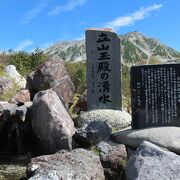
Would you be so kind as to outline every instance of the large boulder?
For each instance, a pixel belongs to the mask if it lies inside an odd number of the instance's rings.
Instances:
[[[103,180],[105,179],[103,169],[98,156],[93,153],[93,152],[82,149],[75,149],[74,151],[68,152],[61,151],[61,152],[51,155],[47,155],[38,157],[31,159],[31,161],[27,169],[27,173],[31,178],[28,179],[31,180],[38,180],[42,179],[44,180],[48,179],[57,180],[61,179],[62,180],[66,180],[70,179],[77,180],[81,179],[92,180],[94,179]]]
[[[110,140],[106,141],[102,141],[98,144],[96,146],[97,150],[98,149],[101,162],[103,166],[106,178],[107,179],[122,179],[124,174],[124,170],[127,160],[127,154],[125,145],[116,143]]]
[[[40,92],[36,94],[33,100],[32,115],[32,127],[35,134],[38,138],[39,143],[38,148],[41,151],[39,152],[45,154],[50,153],[55,153],[57,150],[62,149],[71,149],[72,141],[72,137],[75,131],[74,124],[70,116],[67,112],[63,105],[63,104],[56,94],[52,89],[49,89],[45,91],[40,91]]]
[[[40,65],[37,69],[37,70],[30,74],[27,78],[27,82],[29,87],[33,93],[36,93],[40,91],[49,89],[50,88],[54,88],[54,89],[60,97],[61,99],[62,97],[65,102],[65,103],[69,103],[73,101],[74,86],[68,75],[63,62],[57,59],[48,59],[47,61]]]
[[[131,115],[124,111],[117,110],[105,109],[101,109],[97,110],[92,110],[84,113],[79,116],[76,123],[77,127],[81,127],[85,125],[85,124],[89,124],[90,122],[97,121],[101,121],[107,123],[107,125],[113,129],[114,130],[119,130],[129,126],[131,123]]]
[[[163,150],[159,147],[151,143],[147,142],[142,142],[139,146],[136,152],[132,154],[127,164],[126,169],[126,179],[129,180],[171,180],[169,179],[175,180],[179,180],[180,178],[180,168],[179,170],[180,164],[180,157],[174,153]]]
[[[11,79],[7,77],[0,77],[0,96],[6,91],[9,89],[12,89],[14,86],[12,79]]]
[[[124,144],[129,146],[133,148],[137,148],[142,141],[148,141],[153,143],[157,145],[168,149],[176,153],[180,154],[180,140],[179,142],[180,136],[180,127],[171,127],[165,126],[167,127],[156,127],[141,129],[133,129],[135,130],[130,129],[126,129],[116,132],[111,135],[111,137],[115,142]]]
[[[99,110],[94,110],[86,112],[80,115],[79,116],[75,121],[75,125],[77,129],[75,136],[75,141],[81,146],[79,147],[83,147],[82,145],[88,146],[97,144],[98,143],[103,140],[107,140],[110,136],[112,131],[115,130],[121,129],[130,125],[131,120],[131,116],[126,112],[124,111],[105,109]]]
[[[7,75],[14,80],[19,87],[23,89],[26,87],[26,79],[20,75],[18,71],[17,71],[15,66],[13,65],[9,65],[5,67],[4,70]]]

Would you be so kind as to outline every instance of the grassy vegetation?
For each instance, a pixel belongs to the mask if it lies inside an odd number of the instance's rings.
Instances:
[[[7,101],[11,100],[11,98],[17,94],[18,91],[19,93],[20,87],[16,84],[18,83],[13,82],[13,87],[4,91],[2,95],[0,97],[0,101]]]
[[[4,67],[10,64],[15,65],[20,74],[25,77],[37,68],[37,66],[43,62],[47,59],[47,57],[40,49],[36,49],[33,53],[29,53],[22,51],[17,52],[9,51],[9,53],[5,53],[0,55],[0,77],[5,76],[3,77],[8,77],[8,75],[3,71]],[[20,87],[14,81],[13,86],[13,87],[4,91],[2,95],[0,97],[0,101],[9,101],[20,89]]]
[[[3,77],[1,76],[7,77],[7,75],[4,71],[3,68],[4,70],[5,65],[1,63],[0,64],[0,77]]]
[[[7,77],[7,74],[3,71],[0,69],[0,77],[5,76],[3,77]]]
[[[100,152],[97,148],[98,147],[92,146],[91,149],[91,151],[95,154],[99,156]]]
[[[65,65],[69,75],[71,79],[74,84],[76,92],[76,93],[80,94],[84,93],[85,89],[87,88],[86,79],[86,63],[84,62],[75,63],[71,62],[65,62]]]
[[[161,60],[160,62],[157,57],[154,56],[153,55],[150,59],[148,64],[161,64]]]
[[[138,47],[134,46],[135,45],[131,42],[127,40],[124,40],[121,42],[124,47],[124,51],[123,60],[124,58],[127,62],[136,63],[144,59],[148,59],[148,56],[139,49]],[[142,46],[142,44],[139,45]]]
[[[0,56],[0,68],[1,70],[3,66],[6,66],[10,64],[15,65],[20,74],[25,77],[33,71],[43,62],[47,59],[47,55],[44,54],[43,51],[37,48],[34,52],[30,53],[24,52],[26,51],[22,51],[16,52],[10,51],[10,53],[7,53]]]

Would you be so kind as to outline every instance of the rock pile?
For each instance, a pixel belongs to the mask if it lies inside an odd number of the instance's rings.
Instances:
[[[81,113],[74,121],[69,114],[68,109],[68,104],[72,102],[74,87],[68,75],[62,62],[57,60],[49,59],[44,63],[34,72],[27,78],[28,86],[29,89],[22,89],[8,102],[0,102],[0,152],[11,152],[19,155],[31,153],[33,157],[27,168],[27,176],[30,180],[49,179],[57,180],[62,179],[70,179],[79,180],[77,179],[120,180],[149,180],[156,179],[161,180],[176,179],[180,179],[180,173],[179,169],[180,163],[180,157],[176,154],[180,154],[180,142],[179,144],[180,131],[180,127],[155,127],[135,130],[130,128],[131,122],[131,115],[124,111],[107,109],[101,109],[84,112],[87,108],[87,102],[85,93],[76,105],[76,112]],[[5,89],[11,87],[12,80],[7,80],[6,77],[0,77],[0,81],[5,82],[0,85],[0,94]],[[9,67],[5,70],[10,74]],[[15,69],[10,66],[10,69]]]

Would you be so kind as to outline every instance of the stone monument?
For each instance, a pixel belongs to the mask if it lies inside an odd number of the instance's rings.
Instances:
[[[88,110],[97,109],[108,109],[121,110],[121,80],[120,47],[120,40],[117,35],[117,34],[107,29],[100,30],[96,29],[90,29],[86,31],[86,43],[87,65],[87,94]]]
[[[132,128],[141,128],[159,126],[180,126],[180,64],[164,64],[160,65],[153,65],[131,66],[131,84],[132,106]]]

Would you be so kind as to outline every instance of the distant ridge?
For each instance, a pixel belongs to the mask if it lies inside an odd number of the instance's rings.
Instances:
[[[148,64],[151,62],[157,61],[160,62],[164,62],[174,60],[180,58],[180,52],[179,52],[172,48],[162,43],[158,40],[153,38],[149,38],[142,34],[136,31],[134,32],[130,32],[124,35],[120,35],[121,42],[122,58],[122,62],[132,64]],[[62,59],[65,61],[72,61],[77,62],[86,60],[85,47],[85,40],[80,40],[78,41],[62,41],[55,44],[47,48],[45,51],[48,55]]]

